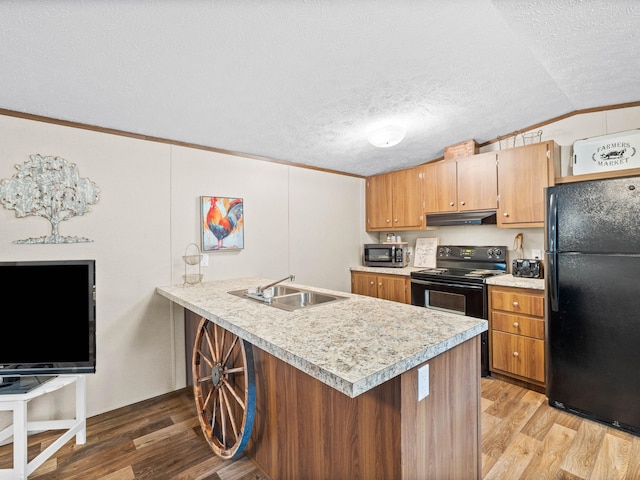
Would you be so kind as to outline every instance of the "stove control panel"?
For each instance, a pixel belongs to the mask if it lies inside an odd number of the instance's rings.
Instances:
[[[437,258],[442,259],[463,260],[502,262],[506,262],[507,246],[439,246],[437,253]]]

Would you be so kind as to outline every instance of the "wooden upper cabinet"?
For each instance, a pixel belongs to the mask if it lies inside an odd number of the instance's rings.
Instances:
[[[460,158],[427,163],[420,166],[379,175],[368,177],[366,187],[367,230],[417,230],[425,228],[424,213],[441,213],[488,210],[497,210],[497,227],[509,228],[543,227],[545,211],[545,188],[554,184],[555,178],[554,168],[559,147],[553,140],[505,150],[483,153]]]
[[[367,216],[367,230],[384,229],[420,229],[423,224],[422,199],[422,171],[419,167],[416,167],[378,175],[367,178],[366,204]]]
[[[425,212],[430,213],[457,211],[457,166],[455,160],[446,161],[428,163],[422,166],[424,179],[424,198]]]
[[[367,229],[386,228],[391,228],[392,224],[392,177],[388,174],[371,176],[366,179],[366,201]]]
[[[422,172],[420,168],[416,168],[406,169],[390,173],[392,178],[393,192],[393,227],[413,227],[417,228],[421,227],[423,218],[422,205],[422,195],[423,183]]]
[[[495,152],[488,152],[481,154],[457,159],[457,187],[458,191],[457,195],[459,211],[490,210],[497,208],[498,188],[497,161]]]
[[[504,150],[498,152],[498,184],[499,198],[497,216],[498,227],[544,227],[545,213],[545,188],[554,184],[554,167],[555,143],[550,141]]]
[[[496,152],[488,152],[467,157],[425,164],[423,168],[425,178],[424,187],[425,211],[429,213],[441,213],[462,211],[488,210],[497,208],[497,175]]]

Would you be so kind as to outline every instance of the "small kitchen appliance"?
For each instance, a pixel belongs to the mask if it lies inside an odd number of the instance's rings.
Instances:
[[[408,266],[408,257],[407,252],[408,242],[389,242],[391,243],[371,244],[364,244],[364,265],[371,267],[384,267],[400,268]]]
[[[543,265],[542,260],[538,259],[517,259],[512,261],[512,274],[514,277],[529,278],[543,278]]]
[[[488,288],[486,282],[487,278],[506,273],[507,259],[507,248],[503,246],[443,246],[438,247],[436,255],[436,267],[418,271],[411,272],[411,304],[488,320]],[[484,331],[481,335],[481,376],[489,376],[488,333]]]

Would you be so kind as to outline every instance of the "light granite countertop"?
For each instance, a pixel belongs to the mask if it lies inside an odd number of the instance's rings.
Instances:
[[[545,283],[544,279],[529,278],[515,277],[511,274],[493,276],[485,280],[488,285],[495,285],[513,287],[534,289],[541,290],[545,290]]]
[[[491,285],[495,285],[542,290],[546,289],[544,279],[529,278],[515,277],[511,274],[505,274],[486,278],[486,284]],[[408,276],[415,271],[423,270],[425,267],[407,267],[399,268],[379,267],[351,266],[350,271],[381,274],[393,274],[403,276]]]
[[[245,340],[343,393],[353,398],[409,370],[487,330],[487,321],[480,319],[359,295],[312,287],[286,282],[287,285],[348,297],[347,300],[289,312],[254,301],[232,295],[227,292],[271,283],[271,279],[245,278],[209,282],[187,286],[176,285],[156,288],[157,293],[230,331]]]
[[[390,274],[406,276],[410,276],[411,272],[423,270],[426,268],[424,267],[400,267],[402,268],[394,267],[377,267],[357,266],[353,266],[349,269],[352,271],[381,274]]]

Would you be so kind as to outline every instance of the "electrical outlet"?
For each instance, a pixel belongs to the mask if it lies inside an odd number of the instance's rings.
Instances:
[[[429,395],[429,365],[427,364],[418,369],[418,401],[422,400]]]
[[[201,257],[200,265],[205,267],[208,266],[209,255],[205,254],[202,254]]]
[[[532,251],[532,255],[534,259],[541,259],[541,250],[537,249],[533,249]]]

